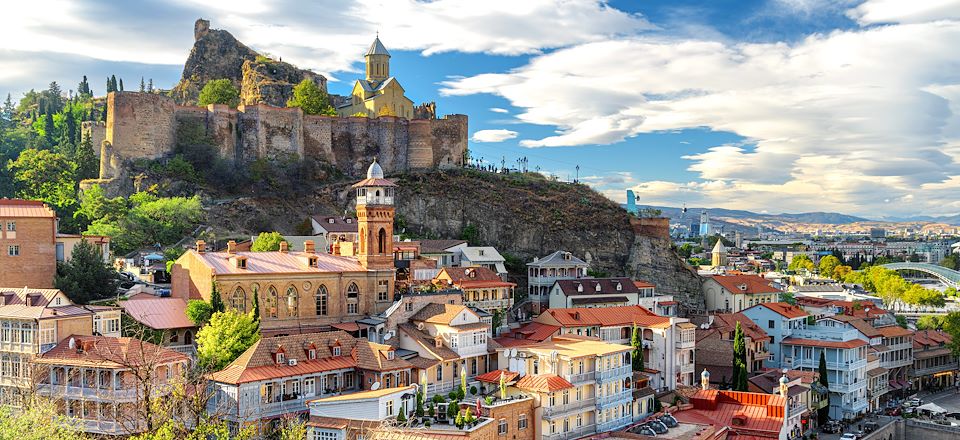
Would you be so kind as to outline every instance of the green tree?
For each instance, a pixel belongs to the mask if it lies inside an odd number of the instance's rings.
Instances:
[[[492,328],[495,336],[499,333],[500,329],[503,324],[503,320],[504,312],[498,309],[494,311],[492,318]]]
[[[217,79],[208,81],[200,92],[198,98],[198,105],[205,106],[211,104],[225,104],[229,106],[234,107],[239,104],[239,92],[229,79]]]
[[[259,323],[261,315],[260,307],[259,302],[258,291],[254,288],[253,296],[253,300],[252,309],[251,313],[255,323],[259,326]]]
[[[950,254],[942,259],[939,264],[944,267],[954,270],[960,270],[960,257],[956,254]]]
[[[112,222],[116,222],[126,217],[128,210],[126,200],[121,197],[107,198],[105,193],[100,185],[93,185],[82,193],[80,197],[80,205],[75,215],[84,217],[90,222],[100,220]]]
[[[199,327],[206,325],[210,320],[211,317],[214,312],[211,304],[203,300],[189,300],[185,313],[190,320]]]
[[[808,255],[804,254],[799,254],[793,256],[788,266],[788,270],[799,270],[804,269],[809,271],[813,271],[815,267],[813,262]]]
[[[139,92],[142,93],[146,92],[146,86],[143,75],[142,77],[141,75],[141,80],[139,86]]]
[[[92,92],[89,86],[88,80],[86,75],[83,75],[82,81],[78,85],[77,89],[77,93],[81,96],[82,99],[87,99],[92,97]]]
[[[300,107],[305,114],[318,115],[337,116],[336,110],[331,106],[328,94],[313,81],[309,79],[304,79],[293,88],[293,95],[287,102],[287,107]]]
[[[212,312],[222,312],[226,310],[225,304],[224,304],[216,282],[213,282],[211,292],[211,308]]]
[[[793,305],[796,305],[796,299],[794,293],[790,292],[782,292],[780,295],[780,301],[783,302]]]
[[[396,419],[397,423],[401,425],[405,425],[407,421],[406,412],[403,407],[404,406],[400,406]]]
[[[820,259],[819,266],[819,274],[824,277],[828,277],[832,278],[834,276],[834,272],[837,267],[842,265],[842,262],[836,257],[832,255],[828,255]]]
[[[125,90],[122,78],[120,78],[119,81],[119,86],[118,90],[121,91],[121,92]]]
[[[825,355],[825,350],[821,350],[820,355],[818,368],[819,382],[822,387],[827,390],[829,389],[828,374],[827,365]],[[818,410],[818,424],[822,426],[829,420],[829,404]]]
[[[91,300],[108,297],[116,295],[118,282],[117,273],[108,263],[104,262],[102,254],[98,248],[85,240],[81,240],[73,249],[70,261],[58,263],[57,272],[54,283],[56,288],[62,291],[74,302],[80,304],[85,304]]]
[[[69,418],[58,412],[52,401],[34,400],[22,410],[16,410],[8,405],[0,406],[0,439],[9,440],[86,440],[90,438],[83,431],[78,419]]]
[[[222,369],[255,343],[259,338],[259,329],[257,323],[250,314],[230,310],[223,312],[217,312],[212,315],[208,324],[200,329],[196,335],[198,360],[201,365],[211,370],[218,370]]]
[[[833,271],[832,278],[838,281],[844,280],[847,275],[853,271],[852,267],[848,265],[842,265],[836,267]]]
[[[735,328],[733,350],[733,391],[748,391],[747,373],[746,350],[745,337],[739,321],[738,321]]]
[[[960,356],[960,312],[951,312],[943,317],[942,329],[947,333],[951,335],[952,339],[950,347],[954,356]]]
[[[287,242],[279,232],[261,232],[251,245],[251,251],[256,252],[263,252],[278,251],[280,247],[280,242]]]
[[[64,155],[46,150],[27,149],[21,152],[17,159],[8,163],[7,167],[12,173],[18,196],[25,199],[42,200],[57,208],[59,214],[63,215],[62,209],[67,209],[76,203],[75,165],[68,160]]]
[[[919,318],[916,323],[917,330],[933,330],[942,329],[944,325],[945,319],[942,317],[935,315],[924,315]]]
[[[632,330],[631,345],[634,348],[631,354],[632,358],[632,368],[634,372],[642,372],[644,369],[643,350],[642,343],[642,337],[640,328],[635,323]]]
[[[448,419],[455,419],[459,412],[459,402],[451,400],[447,406],[447,415]]]

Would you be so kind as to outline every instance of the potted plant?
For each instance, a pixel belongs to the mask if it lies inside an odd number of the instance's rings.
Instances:
[[[455,419],[458,415],[459,404],[455,401],[447,404],[447,418],[449,424],[454,424]]]
[[[436,416],[436,412],[435,407],[433,402],[430,402],[427,411],[428,416],[433,420]]]
[[[476,386],[471,386],[470,389],[470,394],[473,395],[477,395],[478,390]]]
[[[464,421],[463,412],[457,412],[454,423],[459,429],[463,429],[464,427]]]

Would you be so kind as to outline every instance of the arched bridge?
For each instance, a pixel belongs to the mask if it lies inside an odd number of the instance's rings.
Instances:
[[[882,267],[898,271],[907,270],[922,272],[932,275],[948,286],[956,288],[960,288],[960,272],[934,264],[926,263],[903,262],[899,263],[893,263],[882,265]]]

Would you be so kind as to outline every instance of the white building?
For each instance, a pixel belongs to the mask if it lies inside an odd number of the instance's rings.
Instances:
[[[587,277],[587,271],[589,264],[569,252],[563,251],[557,251],[542,258],[535,258],[533,262],[527,263],[528,271],[528,295],[531,301],[538,303],[548,303],[549,293],[556,281],[583,278]]]
[[[496,272],[498,275],[503,276],[507,274],[504,257],[493,247],[489,246],[468,246],[459,248],[460,252],[460,260],[459,265],[464,267],[475,266],[486,267]]]

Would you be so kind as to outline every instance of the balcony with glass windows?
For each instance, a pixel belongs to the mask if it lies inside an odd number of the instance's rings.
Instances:
[[[597,397],[597,403],[599,408],[602,409],[632,400],[632,389],[628,388],[625,388],[615,393]]]
[[[593,424],[586,425],[571,429],[565,432],[560,431],[561,428],[558,423],[557,432],[551,434],[548,430],[541,436],[543,440],[564,440],[575,439],[595,433],[597,426]]]
[[[624,366],[604,370],[597,373],[597,382],[603,382],[613,380],[622,379],[626,376],[630,376],[632,374],[631,365],[622,365]]]
[[[561,376],[572,384],[591,383],[596,381],[596,371],[589,371],[582,373],[570,373]]]
[[[544,419],[551,419],[569,416],[573,413],[582,413],[584,408],[588,408],[592,410],[596,402],[595,398],[592,397],[580,400],[573,400],[566,404],[559,403],[560,399],[557,399],[558,405],[544,406],[542,409]]]

